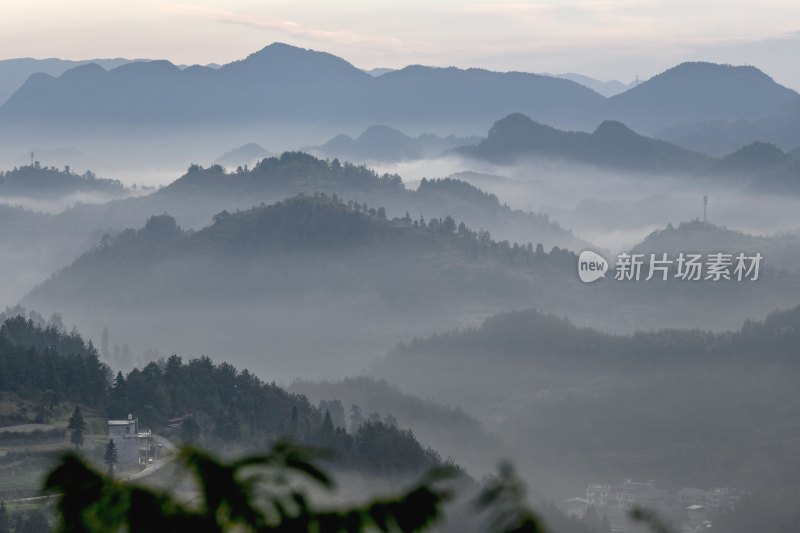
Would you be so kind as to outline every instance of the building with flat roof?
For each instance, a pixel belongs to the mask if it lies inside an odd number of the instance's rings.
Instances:
[[[158,457],[158,448],[149,429],[140,429],[138,419],[129,414],[127,419],[119,420],[108,420],[108,431],[109,439],[113,441],[117,449],[118,465],[123,466],[139,463],[144,465],[154,462]]]

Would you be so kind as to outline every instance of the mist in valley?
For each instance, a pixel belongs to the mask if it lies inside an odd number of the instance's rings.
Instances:
[[[0,500],[16,502],[37,494],[45,456],[67,447],[76,432],[74,408],[84,409],[86,443],[71,442],[94,465],[108,464],[109,420],[142,424],[164,448],[193,442],[227,459],[264,451],[283,439],[335,452],[320,463],[340,477],[342,494],[312,493],[327,504],[349,503],[407,488],[432,467],[455,469],[459,497],[447,506],[441,531],[485,531],[470,500],[495,482],[499,460],[510,459],[552,533],[629,531],[631,502],[658,510],[671,526],[736,533],[753,522],[777,533],[797,518],[798,366],[795,360],[800,331],[800,159],[800,130],[788,128],[780,113],[800,110],[800,96],[751,67],[686,63],[607,98],[569,79],[522,73],[414,66],[374,76],[331,54],[276,43],[222,67],[178,67],[165,61],[131,62],[32,75],[0,105],[0,301],[6,306],[0,321]],[[681,279],[678,262],[653,277],[655,258],[685,254],[731,254],[726,277]],[[183,484],[174,468],[146,458],[119,470],[188,499],[201,489]],[[719,121],[725,151],[667,135],[677,127],[698,136],[709,121]],[[606,262],[601,280],[580,281],[584,251],[594,251]],[[619,280],[620,254],[641,254],[642,279]],[[762,257],[758,270],[737,280],[734,257]],[[609,486],[602,500],[592,500],[592,486]],[[709,102],[708,91],[726,95]]]

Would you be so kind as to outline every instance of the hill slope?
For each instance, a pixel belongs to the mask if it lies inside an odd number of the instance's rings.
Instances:
[[[610,98],[604,112],[605,118],[620,120],[638,131],[652,134],[671,125],[707,122],[717,120],[735,121],[740,120],[754,120],[778,114],[787,106],[800,104],[800,94],[780,85],[755,67],[723,65],[700,62],[680,64],[622,93]]]
[[[654,231],[632,249],[641,253],[667,253],[674,255],[682,252],[689,253],[693,252],[698,253],[728,252],[732,250],[753,250],[761,253],[773,267],[791,272],[800,271],[800,238],[796,235],[756,236],[699,221],[683,222],[677,227],[668,226],[666,229]]]
[[[399,176],[387,174],[381,175],[365,167],[325,161],[303,153],[287,152],[280,156],[262,160],[251,169],[228,173],[218,165],[206,169],[194,165],[181,177],[168,186],[149,196],[110,203],[104,206],[82,206],[58,216],[64,225],[71,227],[75,225],[92,229],[100,227],[121,229],[142,225],[153,213],[170,212],[182,227],[197,228],[207,223],[215,213],[225,210],[232,211],[250,208],[261,203],[273,203],[298,194],[311,195],[319,191],[362,203],[385,206],[390,217],[403,216],[407,211],[412,217],[440,218],[449,215],[473,227],[486,229],[498,238],[521,242],[543,243],[548,249],[555,245],[576,249],[586,244],[543,214],[513,210],[501,204],[497,198],[465,184],[450,180],[437,185],[435,194],[431,188],[422,187],[417,191],[407,190]]]
[[[459,402],[511,442],[517,442],[533,468],[565,476],[576,473],[584,479],[613,479],[625,473],[640,478],[654,477],[666,485],[711,486],[717,483],[748,487],[776,481],[790,487],[793,482],[765,467],[777,459],[792,461],[800,417],[800,407],[791,385],[800,375],[795,346],[800,338],[800,307],[772,314],[762,322],[748,321],[735,331],[715,334],[695,329],[640,332],[630,335],[612,335],[593,329],[578,327],[564,319],[531,310],[500,314],[485,321],[480,327],[433,336],[396,347],[372,372],[415,393],[446,402]]]
[[[547,255],[543,250],[491,241],[487,234],[459,228],[452,219],[431,219],[426,223],[408,218],[386,219],[383,208],[366,211],[362,204],[343,203],[331,198],[306,196],[237,213],[223,212],[214,217],[214,224],[197,231],[182,231],[170,216],[152,217],[142,230],[126,230],[56,274],[25,298],[25,304],[46,310],[60,309],[90,331],[99,331],[106,320],[111,329],[124,331],[125,340],[133,346],[138,328],[148,329],[147,342],[160,349],[180,344],[188,351],[221,352],[238,355],[238,361],[260,369],[270,361],[270,367],[292,376],[307,372],[311,378],[326,371],[338,375],[373,353],[413,332],[433,331],[439,323],[454,324],[534,297],[546,299],[556,296],[538,279],[542,276],[568,277],[574,255],[558,250]],[[376,328],[373,335],[355,337],[349,333],[354,328]],[[264,334],[271,339],[264,349]]]
[[[197,231],[182,231],[171,216],[152,217],[142,230],[126,230],[80,258],[31,292],[24,300],[25,304],[48,312],[59,311],[86,330],[99,333],[105,324],[138,350],[150,349],[229,354],[237,363],[283,375],[338,376],[354,371],[388,346],[406,338],[476,322],[497,311],[536,305],[615,328],[649,327],[656,324],[682,325],[696,323],[686,305],[705,317],[704,323],[716,327],[793,302],[798,279],[771,276],[765,271],[757,283],[698,284],[675,282],[581,284],[576,277],[576,254],[562,250],[493,241],[485,231],[473,231],[449,217],[415,221],[410,217],[388,219],[384,210],[325,196],[300,196],[272,205],[235,213],[219,212],[211,225]],[[370,335],[353,335],[352,331],[369,331]],[[138,331],[149,331],[144,342]]]
[[[501,163],[510,163],[523,156],[535,156],[552,158],[618,169],[647,172],[673,172],[677,173],[696,171],[710,165],[711,159],[706,156],[686,150],[662,141],[638,135],[620,122],[605,121],[591,134],[580,132],[562,131],[539,123],[522,114],[512,114],[494,123],[486,139],[473,147],[460,148],[457,152]]]
[[[724,157],[715,164],[714,170],[719,173],[735,177],[744,178],[750,181],[750,189],[757,192],[797,195],[800,191],[800,161],[785,153],[772,143],[755,142],[743,147]]]
[[[66,60],[54,58],[48,59],[17,58],[13,59],[0,60],[0,103],[5,102],[14,92],[20,88],[32,74],[43,73],[52,76],[59,76],[68,70],[84,64],[93,63],[100,65],[107,69],[116,67],[133,61],[126,59],[97,59],[81,61]]]
[[[472,144],[478,142],[478,137],[458,137],[453,135],[442,137],[432,134],[423,134],[416,137],[411,137],[395,129],[384,126],[370,126],[355,139],[342,133],[320,146],[307,148],[307,151],[332,158],[338,158],[350,161],[379,161],[396,162],[437,157],[447,150],[461,146]]]
[[[296,381],[289,387],[288,391],[302,394],[315,404],[333,401],[340,401],[345,413],[352,414],[352,406],[356,406],[366,418],[372,413],[388,414],[394,417],[402,427],[412,427],[419,438],[435,449],[446,450],[458,463],[474,472],[490,471],[496,456],[502,455],[503,445],[496,436],[491,434],[475,419],[460,409],[454,409],[407,394],[385,381],[362,377],[334,381]],[[489,454],[485,453],[490,449],[495,451]]]
[[[368,126],[377,122],[400,126],[412,124],[417,127],[453,124],[460,128],[480,126],[498,115],[520,110],[561,125],[575,125],[604,100],[599,94],[570,81],[524,73],[500,73],[471,69],[409,67],[374,78],[334,55],[274,43],[240,61],[232,62],[217,69],[195,66],[183,70],[165,61],[127,64],[107,71],[96,65],[84,65],[71,70],[56,78],[44,74],[32,76],[0,109],[0,118],[33,124],[47,119],[55,129],[72,119],[108,124],[177,124],[241,121],[265,124],[265,120],[294,122]]]
[[[126,196],[129,192],[122,183],[116,180],[97,178],[92,172],[88,171],[82,175],[75,174],[68,168],[61,170],[51,167],[42,167],[36,161],[33,165],[20,167],[10,171],[0,172],[0,196],[7,197],[24,197],[38,199],[56,199],[81,193],[94,194],[109,198]]]

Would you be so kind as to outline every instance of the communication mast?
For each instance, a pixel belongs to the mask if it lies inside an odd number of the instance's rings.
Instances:
[[[707,211],[708,199],[708,195],[704,195],[703,198],[703,210],[704,208],[703,217],[703,222],[707,224]]]

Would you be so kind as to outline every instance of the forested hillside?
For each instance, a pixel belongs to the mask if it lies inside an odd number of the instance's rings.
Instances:
[[[568,471],[585,479],[605,479],[617,472],[641,479],[658,479],[661,485],[712,482],[731,487],[789,487],[797,477],[771,467],[775,464],[796,464],[791,444],[800,436],[800,407],[794,390],[800,375],[797,346],[800,341],[800,307],[772,314],[762,321],[748,321],[734,331],[712,333],[698,329],[688,330],[667,329],[618,336],[574,325],[568,320],[532,310],[504,313],[487,320],[479,327],[414,340],[391,351],[371,372],[416,394],[465,407],[510,442],[524,442],[531,471],[568,478]],[[561,464],[561,472],[552,472],[551,464]]]
[[[290,393],[274,383],[266,383],[246,370],[239,370],[227,363],[216,364],[207,357],[193,358],[186,362],[176,355],[124,374],[119,371],[113,381],[110,367],[99,360],[98,353],[91,342],[86,343],[77,332],[66,334],[52,325],[43,328],[30,319],[17,315],[5,320],[0,329],[0,393],[39,404],[45,413],[61,403],[78,404],[97,409],[110,418],[122,418],[134,413],[143,425],[157,433],[195,442],[226,453],[262,450],[272,439],[285,438],[334,451],[333,465],[358,469],[370,474],[392,474],[419,473],[444,462],[438,453],[421,445],[408,427],[403,428],[377,420],[363,420],[349,432],[345,428],[334,426],[329,412],[311,405],[305,396]],[[166,422],[174,418],[184,418],[182,428],[170,430]],[[19,415],[12,423],[32,422]]]
[[[41,199],[55,199],[80,193],[100,195],[109,198],[126,196],[130,193],[123,184],[117,180],[99,178],[89,170],[81,175],[76,174],[68,167],[61,169],[43,166],[37,161],[30,165],[4,172],[0,172],[0,196],[9,197],[25,197]]]

